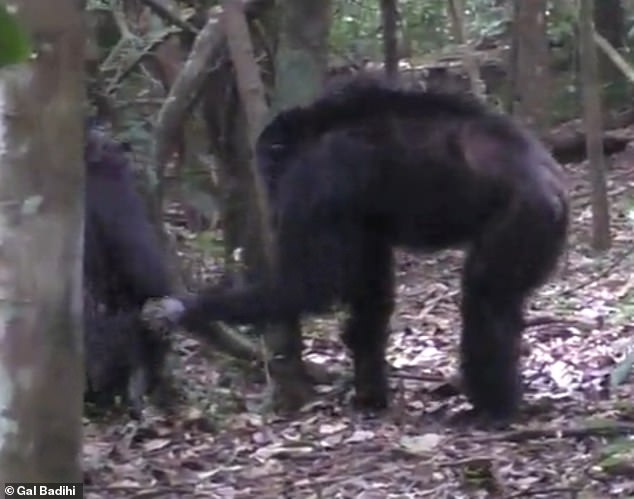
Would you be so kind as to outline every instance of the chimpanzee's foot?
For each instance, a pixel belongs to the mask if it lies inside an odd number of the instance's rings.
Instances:
[[[315,393],[313,385],[302,360],[281,358],[283,359],[272,359],[268,365],[269,371],[274,382],[272,398],[273,405],[276,412],[285,413],[295,413],[313,398]]]
[[[471,409],[458,412],[449,418],[449,424],[458,428],[476,428],[486,430],[503,430],[509,427],[510,424],[514,422],[514,416],[510,414],[493,414],[481,410]]]
[[[355,359],[355,372],[354,379],[355,395],[353,401],[355,408],[362,411],[376,412],[380,412],[388,408],[389,404],[389,384],[387,374],[387,364],[383,359],[372,362],[365,359]]]

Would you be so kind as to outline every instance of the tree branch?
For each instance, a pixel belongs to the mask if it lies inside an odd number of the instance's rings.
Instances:
[[[196,36],[200,31],[190,23],[181,19],[178,15],[174,13],[168,8],[161,4],[156,0],[141,0],[141,3],[145,5],[149,8],[159,17],[164,21],[178,27],[184,31]]]
[[[483,443],[490,442],[505,441],[518,443],[535,439],[551,438],[556,439],[569,438],[606,437],[613,437],[634,434],[634,424],[623,422],[599,422],[595,423],[590,423],[578,427],[560,428],[527,428],[510,431],[499,434],[489,435],[481,437],[477,437],[471,442]]]

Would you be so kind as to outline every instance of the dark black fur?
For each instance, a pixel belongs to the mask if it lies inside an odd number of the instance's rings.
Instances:
[[[356,398],[363,407],[385,407],[388,393],[384,356],[388,336],[387,325],[394,306],[393,246],[432,250],[463,246],[467,252],[462,278],[462,368],[467,392],[476,409],[485,415],[502,419],[514,415],[521,397],[519,362],[524,303],[531,292],[545,281],[554,268],[565,244],[569,212],[561,170],[543,146],[509,118],[488,110],[479,103],[459,96],[390,89],[372,81],[356,80],[304,107],[282,112],[262,131],[257,148],[257,159],[271,199],[279,255],[275,280],[257,287],[227,292],[212,287],[194,298],[183,299],[183,315],[173,308],[170,318],[196,330],[206,321],[254,322],[291,320],[301,314],[326,312],[337,300],[349,306],[351,314],[342,337],[354,356]]]
[[[88,383],[87,399],[96,402],[110,402],[114,395],[125,395],[135,412],[140,409],[142,397],[159,383],[164,360],[169,345],[165,339],[147,329],[140,320],[140,309],[148,298],[166,296],[170,291],[168,275],[157,236],[147,217],[142,200],[136,190],[124,147],[96,128],[90,127],[87,132],[85,153],[86,173],[86,198],[84,264],[84,311],[86,368]]]

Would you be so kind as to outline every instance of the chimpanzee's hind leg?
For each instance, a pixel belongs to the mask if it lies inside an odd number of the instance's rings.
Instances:
[[[464,271],[470,277],[465,277],[463,287],[462,311],[463,329],[461,345],[463,380],[468,395],[476,410],[496,419],[505,419],[513,416],[521,399],[521,380],[519,366],[522,326],[522,311],[525,294],[505,296],[494,291],[492,286],[471,270],[478,265],[471,260]],[[492,275],[497,270],[491,269],[487,271]],[[498,273],[499,278],[505,278]]]
[[[388,327],[390,318],[394,308],[394,296],[393,257],[390,245],[377,236],[366,236],[359,258],[358,272],[346,294],[346,299],[350,307],[350,316],[346,324],[342,337],[343,342],[352,352],[354,367],[355,406],[362,409],[379,410],[387,407],[389,390],[385,352],[389,335]]]
[[[527,206],[517,204],[504,220],[490,227],[474,245],[466,260],[462,281],[462,311],[463,328],[461,345],[463,380],[467,393],[477,412],[498,421],[508,420],[516,413],[522,396],[521,375],[519,366],[524,302],[531,292],[545,280],[554,268],[563,247],[566,231],[566,216],[563,208],[558,212],[552,205],[531,203]]]

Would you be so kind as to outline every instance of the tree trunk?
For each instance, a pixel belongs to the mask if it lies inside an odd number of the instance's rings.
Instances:
[[[625,37],[625,12],[621,0],[601,0],[594,3],[593,17],[596,31],[601,35],[609,42],[611,46],[617,49],[623,48]],[[616,77],[620,77],[620,73],[606,56],[601,53],[599,56],[599,61],[602,78],[605,80]]]
[[[255,59],[253,48],[246,21],[241,5],[234,0],[228,0],[223,3],[224,11],[223,21],[235,71],[238,89],[246,119],[250,145],[253,152],[261,129],[264,126],[267,112],[264,88]],[[269,366],[275,385],[273,395],[275,405],[280,409],[294,410],[303,404],[307,391],[308,379],[301,357],[301,339],[298,320],[290,323],[275,326],[265,329],[266,344],[271,358]],[[260,278],[269,278],[275,270],[275,251],[274,242],[269,223],[267,194],[252,157],[251,168],[256,204],[259,244],[264,254],[264,265],[259,270]],[[286,67],[294,69],[299,62],[312,75],[318,67],[326,68],[325,56],[321,67],[314,58],[306,58],[299,48],[316,41],[304,38],[296,39],[289,36],[286,40],[288,47],[285,53],[291,57],[294,63]],[[295,96],[303,101],[307,101],[308,94],[295,91]],[[298,12],[293,12],[293,20],[297,20]],[[293,29],[297,31],[297,25],[293,23]],[[284,103],[281,99],[277,101],[280,105]]]
[[[391,81],[398,81],[399,69],[398,65],[399,61],[398,52],[398,34],[397,21],[398,13],[396,0],[381,0],[382,25],[384,60],[384,68],[387,79]]]
[[[605,176],[605,162],[603,152],[603,128],[599,86],[597,54],[594,39],[594,29],[592,17],[593,7],[593,0],[581,0],[580,5],[579,29],[580,33],[581,59],[580,57],[583,95],[583,112],[590,172],[593,229],[592,240],[593,249],[600,251],[607,250],[611,246],[609,208]]]
[[[548,98],[550,94],[550,80],[548,72],[548,43],[546,35],[546,23],[545,16],[547,0],[535,0],[531,1],[515,0],[513,27],[513,43],[512,52],[515,58],[511,62],[512,68],[513,92],[512,112],[520,117],[528,126],[542,131],[548,124],[550,106]]]
[[[264,88],[255,59],[247,21],[241,3],[235,0],[226,0],[223,4],[224,11],[222,21],[236,75],[236,79],[241,102],[246,115],[249,145],[253,154],[260,131],[263,126],[268,112]],[[252,180],[255,190],[257,211],[259,215],[260,239],[266,259],[267,265],[272,265],[274,260],[274,251],[272,235],[269,229],[269,218],[266,192],[255,163],[255,159],[252,154],[251,166]]]
[[[479,98],[484,98],[486,90],[483,82],[481,78],[479,65],[472,52],[469,46],[464,17],[465,6],[463,0],[448,0],[449,17],[451,18],[453,31],[453,36],[455,41],[460,47],[464,67],[468,75],[470,84],[471,91],[473,95]]]
[[[244,146],[250,142],[246,116],[239,96],[233,64],[223,43],[215,60],[207,64],[216,68],[206,82],[203,94],[203,113],[218,176],[219,193],[221,198],[223,240],[225,251],[225,277],[237,286],[256,279],[258,269],[265,268],[266,263],[259,238],[258,215],[251,166],[251,149]],[[259,29],[251,29],[251,36],[257,52],[255,58],[264,62],[263,75],[272,78],[272,62],[263,48],[273,43],[268,35],[268,27],[272,23],[274,11],[268,3],[260,2],[264,7],[257,12],[257,24]],[[219,339],[214,346],[235,355],[240,350],[245,351],[246,337],[232,343],[229,329],[213,323],[209,326],[215,328],[214,334],[207,336]],[[252,345],[255,355],[247,354],[247,358],[261,358],[260,346]],[[242,249],[239,263],[233,258],[236,249]],[[250,13],[248,4],[245,8],[248,19]],[[251,23],[255,14],[251,13]]]
[[[331,4],[330,0],[315,1],[311,0],[284,0],[280,2],[280,26],[279,39],[275,59],[275,87],[271,111],[274,115],[281,110],[292,106],[305,104],[313,100],[322,88],[326,74],[328,54],[328,36],[330,24]]]
[[[44,2],[33,0],[13,0],[17,14],[36,44],[33,51],[38,55],[27,64],[0,72],[0,199],[0,234],[2,249],[0,256],[2,305],[0,343],[0,481],[49,482],[80,482],[82,478],[80,461],[84,372],[82,364],[83,337],[81,319],[83,187],[84,174],[83,153],[83,30],[81,13],[75,0]]]
[[[331,0],[316,1],[310,0],[282,0],[281,4],[279,38],[275,58],[275,83],[271,112],[276,113],[287,108],[309,103],[321,92],[326,78],[328,65],[328,39],[331,17]],[[278,409],[293,411],[300,408],[312,395],[312,391],[307,370],[302,358],[303,343],[301,336],[299,317],[298,320],[268,328],[265,337],[267,348],[271,353],[270,371],[276,382],[273,398]]]
[[[624,47],[626,29],[625,24],[626,15],[621,0],[601,0],[594,2],[594,9],[593,13],[595,29],[612,47],[618,50]],[[619,108],[631,100],[631,85],[610,59],[603,51],[599,51],[598,58],[600,79],[602,84],[602,94],[606,108]]]

